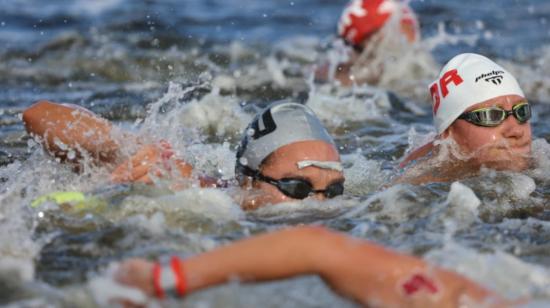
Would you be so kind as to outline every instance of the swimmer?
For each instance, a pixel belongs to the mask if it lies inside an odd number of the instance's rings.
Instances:
[[[241,282],[258,282],[284,279],[297,276],[314,274],[320,276],[336,293],[369,307],[471,307],[502,307],[507,303],[499,296],[454,272],[436,267],[418,258],[391,251],[371,242],[355,239],[343,234],[320,227],[294,227],[256,236],[229,244],[201,254],[184,259],[173,256],[168,264],[155,263],[140,259],[134,259],[123,261],[118,268],[115,277],[120,283],[139,289],[149,296],[162,299],[168,296],[184,297],[197,291],[237,279]]]
[[[456,55],[443,67],[436,81],[431,84],[430,88],[433,104],[434,123],[437,135],[435,140],[415,150],[401,162],[401,167],[411,166],[399,181],[417,183],[448,181],[477,174],[482,167],[498,170],[522,171],[530,167],[532,134],[529,121],[531,117],[531,107],[517,81],[508,71],[486,57],[471,53]],[[441,162],[443,154],[445,161]],[[412,161],[418,161],[415,165]]]
[[[338,36],[349,46],[348,61],[339,64],[334,68],[334,72],[331,72],[328,64],[321,67],[316,73],[316,79],[320,81],[327,80],[333,76],[344,86],[367,83],[372,84],[377,83],[383,71],[382,65],[374,64],[372,59],[386,53],[389,46],[379,46],[384,36],[384,29],[395,14],[398,21],[399,31],[392,35],[401,35],[395,39],[406,46],[396,46],[396,49],[402,49],[420,40],[420,33],[418,20],[412,9],[405,3],[395,0],[352,0],[346,7],[340,18],[338,26]],[[385,50],[381,53],[378,51],[379,47]]]
[[[308,198],[312,197],[321,200],[342,195],[344,179],[339,155],[333,140],[311,109],[301,104],[289,102],[279,102],[270,105],[256,115],[244,132],[237,152],[235,172],[239,185],[252,193],[241,201],[243,209],[254,209],[264,205]],[[119,183],[126,182],[138,182],[151,183],[154,176],[159,177],[168,173],[187,178],[193,175],[193,167],[184,161],[175,157],[174,152],[168,143],[164,141],[154,144],[143,144],[131,158],[124,155],[122,149],[124,141],[136,144],[143,143],[139,137],[123,132],[108,121],[79,106],[40,101],[23,112],[23,120],[28,133],[41,143],[47,152],[63,161],[79,166],[85,160],[109,166],[113,169],[111,176],[112,181]],[[199,180],[202,186],[224,186],[220,181],[199,175]]]

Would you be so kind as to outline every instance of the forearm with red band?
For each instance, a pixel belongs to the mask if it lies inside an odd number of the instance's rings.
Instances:
[[[184,272],[183,262],[177,257],[173,256],[170,261],[170,265],[161,265],[158,261],[153,268],[153,283],[156,297],[163,299],[167,294],[171,294],[175,296],[183,297],[186,293],[187,285]]]

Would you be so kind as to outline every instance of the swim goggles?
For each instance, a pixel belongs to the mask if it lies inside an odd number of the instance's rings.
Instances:
[[[479,126],[492,127],[498,126],[508,118],[508,116],[513,115],[517,119],[519,123],[526,123],[531,117],[531,108],[528,102],[524,101],[517,104],[512,107],[512,110],[505,110],[499,107],[490,107],[477,109],[469,112],[466,112],[459,116],[458,119],[462,119]]]
[[[238,162],[237,161],[236,170],[236,175],[240,174],[251,177],[252,179],[262,181],[275,186],[281,192],[287,196],[294,199],[304,199],[313,194],[322,193],[327,198],[333,198],[339,195],[343,195],[344,187],[343,181],[330,184],[323,190],[315,190],[310,182],[302,178],[284,178],[278,180],[261,174],[259,170],[255,170]]]
[[[332,198],[343,194],[344,188],[343,182],[336,182],[329,185],[323,190],[315,190],[310,182],[304,179],[298,178],[284,178],[277,180],[259,173],[257,173],[253,178],[270,184],[275,186],[284,194],[289,197],[296,199],[304,199],[313,194],[322,193],[327,198]]]

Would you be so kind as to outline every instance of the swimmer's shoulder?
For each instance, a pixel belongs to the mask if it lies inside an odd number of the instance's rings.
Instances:
[[[408,166],[413,162],[419,159],[426,157],[430,154],[431,154],[434,148],[434,141],[430,141],[422,146],[418,148],[417,148],[407,155],[406,157],[399,165],[400,168],[404,168]]]

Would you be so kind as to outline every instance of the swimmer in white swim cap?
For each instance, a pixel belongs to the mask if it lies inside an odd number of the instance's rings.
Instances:
[[[271,105],[258,114],[244,132],[237,156],[236,174],[241,186],[248,188],[256,188],[260,193],[251,194],[241,203],[245,209],[253,209],[263,205],[310,197],[314,197],[318,199],[331,198],[342,194],[344,178],[338,152],[332,139],[312,110],[301,104],[289,102],[279,102]],[[151,174],[160,177],[169,174],[188,178],[192,176],[193,167],[175,156],[169,144],[164,141],[154,144],[145,144],[131,157],[124,156],[120,151],[121,143],[115,136],[134,139],[137,144],[140,139],[129,134],[113,134],[114,126],[108,121],[78,106],[41,101],[24,111],[23,118],[27,131],[41,142],[47,152],[60,159],[79,165],[84,157],[91,159],[97,163],[115,166],[110,179],[116,183],[127,182],[137,182],[152,183]],[[199,179],[202,186],[222,186],[228,184],[199,174]]]
[[[478,171],[482,166],[498,170],[520,171],[529,167],[530,161],[532,134],[529,121],[531,117],[531,107],[517,81],[508,71],[486,57],[471,53],[465,53],[452,58],[443,68],[438,78],[430,86],[433,103],[434,124],[437,134],[436,143],[432,142],[414,151],[402,162],[403,167],[413,160],[417,160],[440,151],[442,141],[451,140],[459,147],[451,161],[455,169],[470,173]],[[428,178],[424,179],[418,178],[417,181],[432,181]],[[449,175],[454,172],[445,172]],[[448,176],[442,176],[443,180]]]
[[[333,140],[311,109],[304,105],[290,102],[279,102],[271,105],[258,113],[245,131],[237,152],[236,171],[237,178],[242,186],[258,188],[264,192],[262,196],[246,203],[245,207],[255,207],[268,203],[275,203],[315,196],[319,199],[332,198],[343,193],[343,185],[344,179],[339,155]]]

